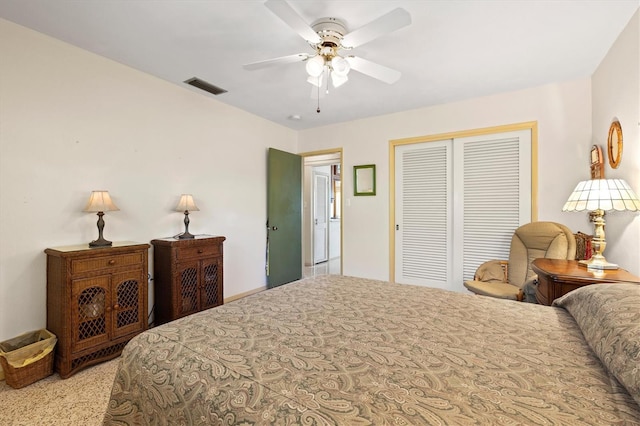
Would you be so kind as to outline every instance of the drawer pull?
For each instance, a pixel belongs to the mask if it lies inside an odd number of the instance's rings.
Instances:
[[[108,261],[109,266],[110,265],[114,265],[116,263],[115,260],[112,259]]]
[[[198,254],[202,254],[204,251],[202,249],[198,249],[197,253],[198,251]]]

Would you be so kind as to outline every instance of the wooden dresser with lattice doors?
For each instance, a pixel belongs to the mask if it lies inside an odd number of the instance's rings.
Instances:
[[[155,304],[154,309],[154,324],[158,325],[207,309],[218,306],[223,304],[223,243],[226,238],[222,236],[197,235],[192,239],[177,239],[172,237],[152,240],[153,250],[153,275]]]
[[[47,257],[47,328],[58,337],[55,358],[55,369],[62,378],[66,378],[87,366],[117,357],[130,339],[148,328],[148,254],[149,244],[130,242],[114,242],[111,247],[89,248],[89,244],[49,248],[45,250]]]

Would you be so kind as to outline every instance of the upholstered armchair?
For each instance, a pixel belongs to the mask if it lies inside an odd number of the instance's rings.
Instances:
[[[509,260],[489,260],[478,267],[473,280],[465,281],[464,286],[472,292],[481,295],[521,301],[535,302],[535,288],[537,277],[531,268],[531,262],[537,258],[567,259],[571,260],[575,259],[576,251],[576,238],[570,229],[559,223],[542,221],[525,224],[516,229],[512,238],[510,248]]]

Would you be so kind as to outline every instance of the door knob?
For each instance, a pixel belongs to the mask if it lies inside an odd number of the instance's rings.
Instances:
[[[277,226],[273,226],[270,228],[274,231],[278,230],[278,227]]]

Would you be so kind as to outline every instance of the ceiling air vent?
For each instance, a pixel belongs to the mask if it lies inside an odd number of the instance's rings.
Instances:
[[[194,77],[184,81],[188,84],[205,91],[210,93],[216,95],[222,94],[227,92],[227,90],[220,88],[205,81],[198,78]]]

